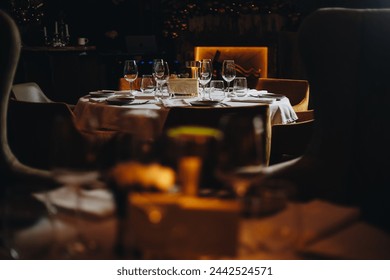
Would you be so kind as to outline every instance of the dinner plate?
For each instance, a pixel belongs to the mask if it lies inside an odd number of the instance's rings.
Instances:
[[[95,91],[89,92],[89,95],[92,97],[106,97],[114,95],[115,92],[110,90],[98,90],[100,91]]]
[[[196,100],[194,101],[190,101],[190,104],[194,106],[214,106],[219,104],[220,102],[221,101],[213,100]]]
[[[111,96],[106,99],[107,103],[111,104],[112,105],[125,105],[130,103],[134,101],[136,99],[132,96]]]
[[[281,99],[279,98],[284,98],[285,96],[280,94],[270,93],[266,92],[268,93],[250,93],[250,96],[255,97],[261,97],[259,98],[263,97]]]

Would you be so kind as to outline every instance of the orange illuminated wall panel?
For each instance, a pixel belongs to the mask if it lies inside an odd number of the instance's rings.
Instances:
[[[236,64],[237,76],[244,76],[248,78],[248,86],[256,84],[258,78],[266,78],[268,75],[268,47],[242,46],[196,46],[194,49],[194,60],[208,59],[206,58],[212,59],[219,53],[218,61],[221,63],[226,59],[233,59]]]

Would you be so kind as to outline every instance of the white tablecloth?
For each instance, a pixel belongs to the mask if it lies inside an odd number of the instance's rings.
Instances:
[[[93,125],[105,130],[121,130],[121,121],[120,123],[121,114],[129,110],[137,110],[141,109],[146,110],[154,110],[159,113],[161,125],[163,124],[169,112],[170,107],[177,106],[189,106],[187,101],[191,101],[191,99],[182,100],[174,98],[168,101],[163,105],[157,103],[151,95],[150,100],[147,104],[140,105],[137,99],[144,100],[148,98],[139,94],[136,98],[135,106],[131,104],[119,106],[107,104],[104,100],[104,98],[91,98],[87,96],[80,98],[74,110],[76,121],[81,128],[86,128],[91,127],[91,116],[93,116],[96,121]],[[288,98],[285,97],[276,99],[271,103],[267,102],[263,102],[263,104],[269,104],[270,112],[271,124],[283,124],[296,121],[297,117],[292,107]],[[261,99],[256,99],[256,97],[243,97],[241,101],[239,98],[233,100],[227,99],[223,102],[229,105],[239,107],[252,106],[255,104],[262,104]]]

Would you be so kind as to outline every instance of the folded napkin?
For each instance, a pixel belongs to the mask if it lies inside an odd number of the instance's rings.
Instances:
[[[263,96],[261,95],[266,94],[269,92],[266,90],[260,90],[252,89],[248,89],[247,92],[248,95],[255,96]]]
[[[272,103],[277,100],[275,98],[259,97],[253,97],[247,96],[249,97],[237,97],[231,98],[230,102],[236,102],[253,103],[259,103],[272,104]]]
[[[169,99],[167,100],[162,100],[163,106],[166,107],[182,107],[191,106],[191,105],[187,100],[183,99]]]
[[[248,90],[248,95],[254,97],[266,97],[271,98],[280,99],[285,97],[285,95],[279,94],[271,93],[266,90],[255,90],[251,89],[253,90]]]
[[[96,103],[103,103],[105,102],[107,98],[105,97],[90,97],[89,100],[89,102]]]
[[[80,195],[79,199],[80,213],[93,218],[102,218],[112,216],[115,210],[115,206],[113,198],[111,192],[105,189],[99,188],[101,189],[93,189],[89,190],[81,189],[79,195]],[[33,195],[36,199],[45,203],[46,203],[46,199],[49,198],[50,202],[56,207],[60,209],[71,210],[75,210],[77,203],[77,192],[74,186],[64,186],[47,193],[37,193]]]

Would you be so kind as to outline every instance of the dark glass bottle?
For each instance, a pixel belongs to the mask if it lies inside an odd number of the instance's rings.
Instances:
[[[218,80],[222,79],[221,71],[222,69],[222,64],[223,63],[219,62],[219,58],[221,54],[222,53],[218,50],[217,50],[212,60],[213,74],[213,79]]]

